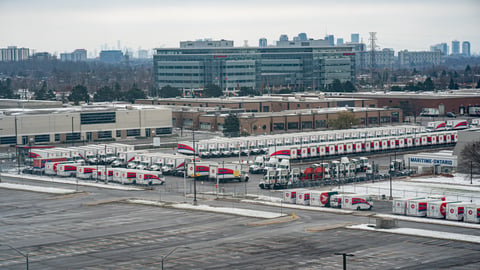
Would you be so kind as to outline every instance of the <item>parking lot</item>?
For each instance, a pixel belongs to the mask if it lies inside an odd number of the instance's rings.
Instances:
[[[232,197],[216,200],[214,195],[198,193],[199,204],[254,209],[273,212],[281,211],[290,215],[294,214],[298,219],[289,219],[260,225],[261,219],[231,215],[124,203],[126,198],[139,198],[158,201],[179,202],[184,200],[183,194],[166,186],[154,190],[124,191],[85,186],[80,186],[80,192],[70,195],[57,195],[0,189],[0,243],[6,243],[29,255],[31,269],[161,269],[162,256],[181,246],[164,260],[165,269],[172,269],[340,269],[343,259],[333,253],[346,252],[356,256],[347,258],[349,269],[440,269],[476,269],[480,267],[479,244],[376,232],[347,229],[346,225],[376,222],[368,217],[369,212],[361,212],[357,215],[347,215],[288,209],[244,203]],[[0,249],[0,269],[25,269],[25,258],[3,245]],[[479,230],[408,222],[400,222],[398,226],[475,235],[480,235]],[[23,179],[15,180],[6,180],[31,185],[40,185],[72,188],[72,185],[34,182]],[[388,211],[389,202],[378,202],[378,210]],[[190,193],[186,201],[191,202],[192,198]],[[175,177],[180,183],[184,179]]]

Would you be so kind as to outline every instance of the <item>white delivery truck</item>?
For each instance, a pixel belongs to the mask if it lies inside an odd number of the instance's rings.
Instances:
[[[51,162],[46,162],[45,165],[45,169],[44,173],[47,175],[57,175],[58,167],[59,164],[70,164],[77,163],[82,164],[78,162],[68,161],[53,161]]]
[[[448,204],[455,203],[459,203],[459,201],[438,201],[434,202],[428,202],[427,205],[427,212],[426,216],[432,218],[442,218],[442,219],[446,217],[447,207]]]
[[[407,203],[407,213],[405,213],[409,216],[413,216],[422,217],[426,216],[427,210],[427,203],[431,202],[440,201],[436,199],[427,199],[423,198],[425,199],[409,200]]]
[[[449,130],[459,130],[468,128],[468,124],[467,120],[457,119],[455,120],[448,120],[446,125],[446,129]]]
[[[288,189],[283,191],[283,202],[294,204],[296,204],[297,194],[301,191],[306,189]]]
[[[464,220],[465,222],[474,223],[480,223],[480,205],[470,204],[472,205],[469,205],[465,206],[464,213]]]
[[[87,165],[85,166],[77,166],[77,168],[76,177],[82,179],[93,179],[95,174],[97,173],[96,167],[95,166]]]
[[[212,164],[210,165],[210,169],[209,178],[213,180],[219,180],[219,182],[231,181],[232,180],[244,181],[248,181],[248,175],[245,175],[242,171],[242,166],[239,164],[230,164],[223,163],[221,164]]]
[[[66,164],[59,164],[57,167],[57,175],[59,176],[68,177],[75,176],[77,171],[77,166],[81,166],[84,164],[74,163],[70,163]]]
[[[114,182],[121,183],[122,179],[122,173],[128,169],[122,168],[113,168],[113,172],[112,181]]]
[[[394,199],[392,205],[392,212],[393,214],[406,215],[407,211],[407,202],[411,200],[415,200],[422,199],[424,198],[402,198],[398,199]]]
[[[373,206],[373,202],[371,197],[372,196],[368,195],[349,194],[343,196],[341,207],[342,209],[361,210],[371,210]]]
[[[427,129],[425,129],[429,132],[442,131],[446,129],[446,125],[444,121],[435,121],[431,122],[428,122],[427,125]]]
[[[451,220],[460,221],[464,219],[464,215],[465,207],[467,204],[463,203],[453,203],[447,205],[446,219],[449,220]]]
[[[330,197],[330,207],[339,208],[343,207],[342,206],[344,194],[335,194]]]
[[[296,204],[303,205],[310,205],[310,194],[311,190],[301,190],[297,192]]]
[[[328,191],[324,192],[320,191],[311,191],[310,196],[310,205],[315,206],[319,206],[330,207],[330,197],[339,193],[335,191]]]
[[[113,176],[114,168],[107,168],[104,166],[99,166],[97,171],[96,178],[97,180],[102,181],[111,181],[113,180]]]
[[[209,162],[203,161],[199,162],[195,162],[195,171],[194,168],[194,164],[193,162],[188,164],[187,167],[187,176],[193,178],[195,173],[196,178],[199,179],[207,179],[209,178],[210,170],[210,166],[213,165],[218,165],[218,163],[214,162]]]
[[[136,175],[136,182],[137,184],[150,185],[162,185],[165,181],[165,179],[161,172],[155,172],[143,170],[144,171],[138,171]]]
[[[120,183],[123,184],[136,184],[137,174],[142,171],[134,169],[126,169],[126,170],[121,172]]]

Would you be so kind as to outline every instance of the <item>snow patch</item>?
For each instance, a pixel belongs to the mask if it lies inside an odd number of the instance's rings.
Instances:
[[[246,209],[234,208],[218,207],[214,207],[207,205],[199,205],[195,206],[190,204],[175,204],[171,206],[178,209],[193,210],[198,210],[212,212],[237,215],[249,217],[262,218],[268,219],[281,217],[287,214],[282,214],[270,212],[254,210]]]
[[[165,204],[166,203],[156,202],[158,201],[153,201],[138,199],[130,199],[126,201],[130,203],[131,203],[147,205],[158,206],[164,206]]]
[[[76,178],[60,178],[53,176],[54,177],[42,176],[26,175],[24,174],[20,175],[16,174],[2,173],[1,175],[8,177],[19,178],[38,181],[57,183],[65,184],[76,185],[78,181],[78,185],[110,189],[119,190],[131,191],[135,191],[144,190],[139,188],[126,186],[109,182],[108,184],[104,184],[102,180],[97,183],[95,182],[87,182],[84,180],[77,180]]]
[[[383,232],[397,234],[426,237],[440,239],[458,241],[462,241],[480,244],[480,236],[461,234],[438,231],[427,230],[410,228],[404,228],[382,229],[378,229],[369,224],[361,224],[357,225],[348,226],[345,228],[362,230]]]
[[[54,194],[69,194],[74,193],[77,191],[70,189],[55,188],[47,187],[35,186],[19,184],[9,183],[0,183],[0,188],[12,189],[16,190],[29,191],[45,193]]]

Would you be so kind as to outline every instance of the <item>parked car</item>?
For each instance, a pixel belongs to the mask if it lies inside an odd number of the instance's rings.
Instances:
[[[447,111],[446,116],[452,118],[456,118],[456,114],[455,114],[452,112],[448,112]]]

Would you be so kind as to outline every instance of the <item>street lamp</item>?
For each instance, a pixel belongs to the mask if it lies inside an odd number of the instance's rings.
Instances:
[[[341,253],[334,253],[334,255],[342,255],[343,257],[343,270],[344,270],[348,269],[346,267],[346,257],[349,256],[353,257],[354,256],[353,254]]]
[[[28,253],[26,253],[26,254],[16,248],[14,248],[14,247],[7,244],[0,244],[0,246],[4,246],[8,247],[12,249],[21,255],[26,259],[26,269],[28,270],[29,268],[29,264]]]
[[[173,249],[168,253],[164,256],[162,256],[161,261],[161,269],[163,270],[164,268],[164,262],[166,258],[178,249],[192,249],[189,247],[176,247]]]

